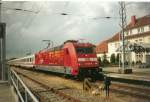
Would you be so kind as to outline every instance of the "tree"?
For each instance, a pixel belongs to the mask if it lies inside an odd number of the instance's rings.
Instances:
[[[110,60],[112,64],[115,64],[116,60],[115,54],[111,54],[111,56]]]
[[[109,64],[109,61],[107,60],[107,56],[105,52],[103,56],[103,61],[102,61],[104,66]]]
[[[120,60],[120,55],[121,54],[117,53],[116,62],[118,64]]]
[[[101,57],[98,57],[99,66],[100,65],[102,65]]]

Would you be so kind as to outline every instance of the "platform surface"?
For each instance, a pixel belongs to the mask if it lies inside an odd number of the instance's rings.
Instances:
[[[118,74],[118,69],[120,68],[116,67],[106,67],[108,68],[104,68],[103,71],[107,72],[107,75],[115,78],[122,78],[127,79],[138,80],[142,80],[150,82],[150,76],[149,78],[150,74],[150,68],[134,68],[132,69],[133,73],[129,74]]]
[[[10,85],[8,83],[0,82],[0,102],[16,102],[15,98],[11,89]]]

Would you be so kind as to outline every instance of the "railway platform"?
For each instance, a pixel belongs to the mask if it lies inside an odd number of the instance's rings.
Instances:
[[[140,75],[138,76],[143,75],[145,76],[150,74],[150,68],[134,68],[133,66],[132,71],[133,71],[132,75]],[[119,67],[107,67],[103,68],[103,71],[107,73],[118,73]]]
[[[119,74],[118,71],[118,67],[106,67],[108,68],[104,68],[103,70],[105,74],[106,75],[112,78],[113,81],[117,81],[121,82],[130,83],[138,85],[150,86],[150,76],[149,78],[150,72],[150,68],[132,68],[133,72],[134,73],[128,74]]]
[[[12,87],[7,83],[9,82],[4,82],[0,81],[0,102],[17,102],[17,99],[16,101],[15,96],[13,92]]]
[[[134,80],[141,80],[150,82],[150,77],[145,75],[142,75],[138,76],[140,75],[128,74],[122,74],[110,73],[111,74],[106,74],[109,76],[119,78],[129,79]]]

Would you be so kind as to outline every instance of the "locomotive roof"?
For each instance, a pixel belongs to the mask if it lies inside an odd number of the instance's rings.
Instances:
[[[64,42],[64,44],[54,47],[50,48],[46,48],[40,51],[41,52],[53,51],[57,51],[62,49],[64,45],[65,44],[69,42],[73,43],[75,46],[80,47],[89,47],[94,46],[95,48],[95,45],[90,43],[82,43],[76,40],[66,40],[68,41]]]
[[[40,51],[41,52],[51,51],[55,51],[59,50],[63,48],[64,44],[51,48],[46,48]]]
[[[34,58],[34,54],[31,54],[33,55],[29,55],[24,57],[17,58],[9,61],[8,62],[21,60],[24,59],[30,58]]]
[[[68,40],[64,42],[64,44],[69,42],[73,43],[75,46],[86,46],[84,47],[89,46],[96,46],[92,44],[87,42],[85,43],[86,42],[81,42],[77,40]]]

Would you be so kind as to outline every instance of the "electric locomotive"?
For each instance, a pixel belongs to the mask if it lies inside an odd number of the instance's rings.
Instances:
[[[99,69],[99,64],[97,58],[95,50],[95,45],[94,45],[90,43],[82,43],[76,40],[67,40],[64,44],[55,47],[44,49],[38,52],[30,57],[26,57],[22,58],[21,59],[22,62],[26,62],[25,61],[33,63],[33,68],[39,70],[49,71],[54,72],[61,73],[65,75],[69,75],[78,77],[79,78],[90,77],[94,77],[99,76],[99,71],[101,71],[100,67]]]

